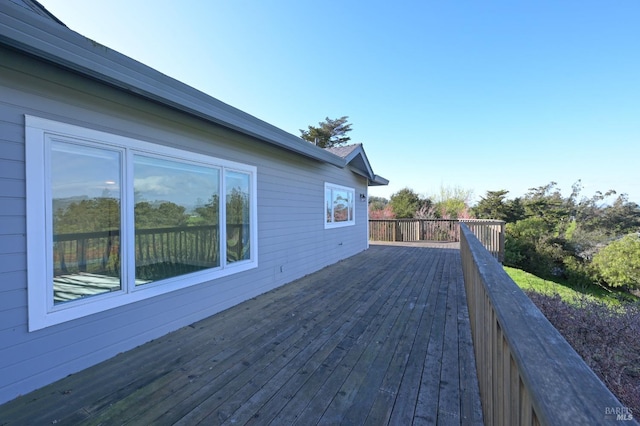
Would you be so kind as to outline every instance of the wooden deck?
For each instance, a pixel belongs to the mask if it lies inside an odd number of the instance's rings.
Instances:
[[[345,424],[398,425],[421,424],[482,424],[482,416],[458,249],[436,246],[373,245],[365,252],[123,354],[91,368],[0,406],[0,425],[11,424],[205,424]]]

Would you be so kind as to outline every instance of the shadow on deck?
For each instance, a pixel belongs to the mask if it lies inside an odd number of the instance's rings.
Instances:
[[[293,424],[482,424],[482,414],[458,247],[378,245],[357,255],[156,340],[0,406],[0,424],[127,424]]]

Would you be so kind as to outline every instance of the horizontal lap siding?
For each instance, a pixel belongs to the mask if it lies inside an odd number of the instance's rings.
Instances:
[[[26,284],[26,239],[25,200],[24,196],[25,188],[24,149],[24,127],[7,113],[11,110],[5,103],[9,100],[0,89],[0,347],[4,346],[4,342],[8,342],[15,333],[16,328],[22,328],[27,318],[26,311],[27,301]],[[0,375],[0,384],[2,379]]]
[[[366,193],[366,180],[350,171],[302,157],[149,102],[124,94],[7,50],[0,50],[3,59],[0,69],[0,403],[129,349],[307,274],[365,249],[367,238],[366,203],[359,202],[359,193]],[[24,123],[24,114],[37,116],[257,166],[258,176],[258,268],[30,333],[27,329]],[[324,230],[324,181],[356,188],[356,226]]]

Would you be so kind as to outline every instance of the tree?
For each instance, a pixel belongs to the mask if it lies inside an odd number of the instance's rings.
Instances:
[[[404,188],[399,191],[391,195],[389,202],[393,211],[397,218],[413,218],[418,210],[421,206],[422,200],[418,194],[409,188]]]
[[[387,204],[382,209],[374,210],[369,209],[369,219],[395,219],[396,217],[391,207],[391,205]]]
[[[370,219],[394,219],[395,215],[392,210],[391,206],[386,198],[382,197],[370,196],[368,200],[368,213]]]
[[[434,197],[436,210],[439,214],[439,217],[445,219],[464,219],[470,217],[469,210],[469,202],[473,194],[473,190],[466,190],[459,187],[449,187],[441,186],[439,194]]]
[[[324,122],[319,122],[319,127],[312,126],[308,125],[308,130],[304,130],[300,129],[301,134],[301,138],[309,142],[313,143],[322,148],[329,148],[342,145],[348,142],[351,138],[346,134],[351,131],[351,124],[347,122],[348,116],[344,116],[337,119],[331,119],[327,116]]]
[[[634,202],[629,202],[626,194],[621,194],[614,202],[612,205],[606,207],[602,216],[602,225],[611,231],[613,235],[617,235],[626,234],[632,232],[636,232],[640,231],[640,206]]]
[[[570,214],[573,209],[572,199],[565,200],[562,196],[560,191],[557,187],[557,183],[552,181],[549,184],[535,188],[530,188],[524,200],[525,213],[527,217],[537,217],[541,218],[546,222],[550,229],[554,229],[556,232],[563,233],[570,224]]]
[[[371,196],[369,196],[368,201],[369,212],[370,211],[382,210],[389,204],[389,200],[383,197]]]
[[[612,242],[597,253],[594,257],[592,263],[598,274],[609,286],[616,287],[620,287],[625,286],[631,289],[640,289],[640,236],[637,234],[631,234]]]
[[[487,191],[485,197],[481,197],[481,199],[472,210],[476,217],[482,219],[491,219],[502,220],[508,223],[512,223],[525,218],[524,207],[520,198],[516,198],[512,200],[505,198],[509,191],[505,190],[500,190],[496,191]]]

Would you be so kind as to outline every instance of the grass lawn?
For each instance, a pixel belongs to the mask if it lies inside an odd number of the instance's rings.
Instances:
[[[553,295],[557,294],[564,300],[571,303],[582,297],[596,301],[604,302],[611,305],[619,305],[621,301],[638,302],[638,298],[627,293],[618,291],[614,291],[594,285],[590,285],[582,287],[576,287],[558,280],[558,281],[545,280],[522,270],[505,266],[504,268],[507,273],[521,289],[538,293],[549,295]]]
[[[622,405],[635,414],[640,412],[640,341],[637,337],[640,333],[640,298],[620,291],[614,291],[594,285],[572,286],[566,282],[546,280],[521,270],[509,267],[503,267],[507,273],[528,295],[533,302],[620,401]]]

